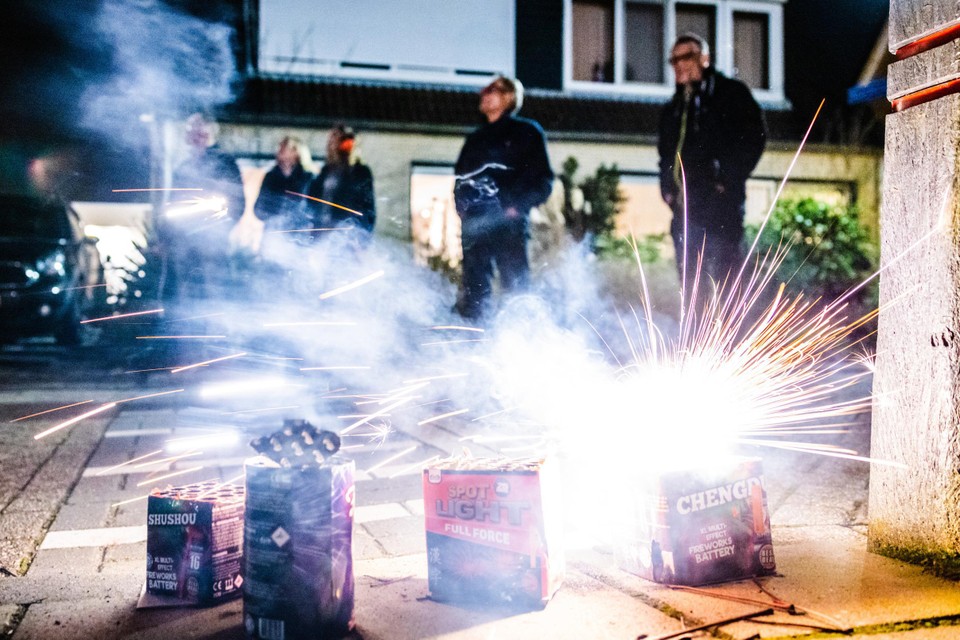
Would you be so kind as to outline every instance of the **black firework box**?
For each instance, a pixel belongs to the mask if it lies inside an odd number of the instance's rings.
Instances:
[[[213,604],[241,594],[241,559],[243,540],[244,487],[237,485],[210,481],[163,489],[154,489],[148,497],[147,514],[146,591],[140,602],[140,607]]]
[[[244,575],[243,594],[244,624],[248,638],[267,640],[288,640],[338,638],[348,633],[354,626],[354,580],[352,550],[355,463],[337,454],[339,439],[331,432],[319,431],[303,421],[287,421],[282,432],[252,443],[261,455],[246,462],[246,507],[244,529]]]
[[[724,582],[775,573],[775,562],[761,459],[757,458],[730,458],[718,462],[709,469],[688,469],[665,472],[644,477],[639,495],[635,534],[625,545],[624,568],[645,578],[660,583],[693,586]]]
[[[561,586],[564,570],[559,477],[554,462],[543,459],[512,460],[477,458],[455,458],[438,462],[423,471],[423,483],[429,591],[434,600],[480,605],[506,605],[527,608],[543,608]]]

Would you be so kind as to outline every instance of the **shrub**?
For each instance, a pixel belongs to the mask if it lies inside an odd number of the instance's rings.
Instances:
[[[826,300],[832,300],[862,282],[874,272],[878,252],[876,244],[860,223],[858,211],[855,206],[832,205],[810,198],[778,201],[757,243],[757,251],[762,257],[768,249],[776,249],[781,242],[789,244],[789,250],[777,273],[789,290],[795,293],[802,291],[807,295],[823,296]],[[872,301],[877,286],[874,280],[859,297],[861,301]],[[748,238],[755,238],[759,228],[755,225],[747,227]]]

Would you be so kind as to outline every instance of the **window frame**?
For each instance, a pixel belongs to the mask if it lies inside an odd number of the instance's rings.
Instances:
[[[751,88],[758,102],[770,105],[785,105],[784,79],[783,6],[784,0],[612,0],[614,12],[614,82],[594,82],[573,79],[573,0],[564,0],[563,41],[564,45],[563,70],[563,91],[572,93],[629,95],[640,96],[663,101],[674,93],[673,74],[668,61],[670,48],[676,37],[676,5],[702,5],[715,8],[717,46],[711,55],[714,66],[726,75],[732,76],[734,55],[733,36],[735,13],[767,14],[769,39],[767,53],[768,57],[769,89]],[[625,82],[625,44],[626,4],[635,2],[662,5],[664,13],[663,59],[663,83]]]

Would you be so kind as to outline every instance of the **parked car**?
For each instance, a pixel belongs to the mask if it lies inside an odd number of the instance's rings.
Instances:
[[[85,332],[82,320],[96,313],[104,295],[104,271],[94,238],[85,237],[78,215],[68,204],[29,196],[0,194],[0,340],[7,341],[38,335],[52,335],[63,344],[77,344],[83,340]]]

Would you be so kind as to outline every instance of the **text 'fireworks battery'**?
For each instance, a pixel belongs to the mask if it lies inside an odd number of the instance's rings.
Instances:
[[[205,482],[161,490],[155,489],[148,498],[147,517],[147,594],[175,599],[178,604],[208,604],[240,594],[244,499],[244,488],[238,485]]]
[[[757,458],[721,460],[711,470],[685,470],[663,473],[646,479],[639,495],[635,536],[625,542],[625,569],[659,583],[693,586],[773,574],[775,569],[769,513],[767,508],[761,461]]]
[[[565,565],[561,547],[559,483],[553,464],[538,460],[513,461],[459,458],[442,461],[423,471],[423,481],[429,588],[432,599],[475,603],[506,604],[528,607],[544,606],[561,585]]]
[[[335,433],[318,430],[307,422],[289,420],[280,432],[256,440],[251,444],[261,455],[246,462],[246,509],[244,521],[244,624],[248,637],[263,640],[293,640],[340,637],[354,627],[354,581],[352,551],[354,488],[354,462],[338,455],[340,440]]]

